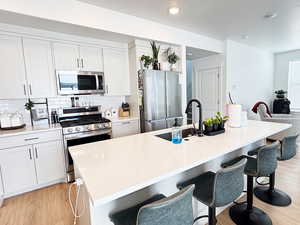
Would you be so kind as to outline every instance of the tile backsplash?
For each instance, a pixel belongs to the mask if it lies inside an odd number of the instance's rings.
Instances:
[[[125,100],[125,96],[107,96],[87,95],[81,95],[75,97],[79,97],[79,102],[81,106],[97,106],[102,105],[102,111],[112,108],[119,108]],[[25,110],[24,104],[28,101],[25,99],[17,99],[15,100],[0,100],[0,114],[5,112],[12,113],[18,112],[22,113],[24,118],[24,122],[29,125],[30,123],[30,115],[29,111]],[[71,96],[59,96],[55,98],[48,98],[49,108],[50,112],[53,109],[59,109],[67,107],[71,107]],[[39,101],[43,99],[32,99],[32,101]]]

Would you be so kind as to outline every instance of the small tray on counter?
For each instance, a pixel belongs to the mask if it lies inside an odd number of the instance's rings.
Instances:
[[[225,131],[225,129],[220,129],[220,130],[208,132],[206,131],[204,131],[204,134],[207,136],[213,136],[224,133]]]
[[[15,130],[24,128],[26,125],[27,124],[23,124],[19,126],[8,127],[4,128],[0,128],[0,130]]]

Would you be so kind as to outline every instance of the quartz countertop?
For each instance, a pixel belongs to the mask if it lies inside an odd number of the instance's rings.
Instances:
[[[23,128],[14,130],[1,130],[0,128],[0,138],[16,135],[29,134],[31,133],[44,132],[52,130],[58,130],[62,129],[60,125],[61,124],[54,124],[48,125],[50,124],[46,124],[42,125],[32,126],[27,125]]]
[[[148,133],[139,134],[120,138],[71,147],[70,150],[72,157],[88,192],[92,203],[95,207],[109,202],[134,192],[148,186],[217,158],[224,155],[261,140],[269,136],[289,128],[291,125],[287,124],[256,121],[248,121],[248,126],[240,128],[227,128],[226,132],[216,136],[190,137],[189,141],[185,141],[181,144],[173,144],[169,141],[156,137],[155,134],[164,133],[169,131],[169,129]]]

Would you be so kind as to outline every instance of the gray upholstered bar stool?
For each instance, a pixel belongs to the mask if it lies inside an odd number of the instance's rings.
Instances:
[[[247,158],[247,163],[244,171],[247,176],[247,202],[238,204],[230,208],[230,216],[233,221],[238,225],[272,225],[272,222],[269,216],[263,211],[253,206],[253,183],[254,177],[268,176],[273,173],[274,173],[277,167],[277,152],[280,147],[280,143],[277,141],[273,143],[248,152],[248,156],[242,156],[235,159],[230,162],[223,164],[224,167],[228,166],[243,158]],[[250,157],[255,156],[257,157]]]
[[[275,188],[275,170],[274,173],[270,174],[269,179],[269,187],[265,187],[259,186],[254,189],[254,193],[256,197],[265,202],[272,205],[279,206],[286,206],[290,205],[292,201],[290,197],[285,193],[282,191]],[[288,160],[292,158],[296,155],[297,150],[297,146],[296,141],[299,135],[295,135],[293,136],[285,137],[281,142],[280,152],[279,150],[278,153],[278,160]]]
[[[177,185],[179,189],[185,188],[187,185],[195,184],[195,190],[193,195],[196,199],[204,204],[209,207],[209,212],[208,216],[200,216],[195,219],[195,221],[204,217],[208,217],[209,225],[217,225],[216,214],[216,207],[221,207],[231,203],[239,197],[243,191],[244,185],[244,168],[246,164],[246,160],[242,158],[242,160],[231,166],[225,169],[221,169],[215,173],[213,172],[207,172],[197,177],[179,184]]]
[[[191,225],[194,223],[192,203],[192,194],[194,190],[194,186],[192,185],[167,198],[161,195],[160,196],[158,202],[157,200],[153,201],[153,198],[133,207],[111,215],[110,216],[111,221],[116,225],[170,225],[168,224],[177,225]]]

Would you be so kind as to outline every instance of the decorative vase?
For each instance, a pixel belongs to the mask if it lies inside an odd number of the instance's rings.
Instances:
[[[209,133],[213,131],[213,126],[209,126],[205,125],[205,130],[208,134]]]
[[[177,67],[176,69],[176,64],[171,64],[170,69],[171,71],[176,72],[176,71]]]
[[[153,70],[159,70],[159,64],[157,59],[154,59],[153,64]]]

